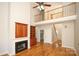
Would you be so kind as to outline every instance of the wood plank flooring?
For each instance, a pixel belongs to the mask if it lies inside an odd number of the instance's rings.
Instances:
[[[69,48],[61,47],[53,48],[51,44],[46,44],[48,43],[44,44],[38,43],[38,44],[34,46],[30,49],[27,50],[27,49],[23,51],[16,54],[16,56],[76,56],[77,54],[75,51]]]

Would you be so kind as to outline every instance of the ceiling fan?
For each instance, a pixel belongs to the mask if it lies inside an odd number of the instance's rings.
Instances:
[[[40,10],[44,10],[44,8],[45,6],[50,7],[52,5],[48,4],[47,4],[43,2],[35,2],[35,3],[39,4],[35,6],[32,8],[37,8],[37,6]]]

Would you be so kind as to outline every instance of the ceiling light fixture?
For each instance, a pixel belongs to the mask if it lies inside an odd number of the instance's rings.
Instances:
[[[37,7],[40,11],[45,9],[43,5],[41,5]]]

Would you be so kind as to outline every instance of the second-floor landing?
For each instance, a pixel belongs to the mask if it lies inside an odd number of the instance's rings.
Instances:
[[[45,21],[35,22],[34,24],[35,26],[40,25],[51,24],[55,24],[65,22],[76,21],[77,19],[77,15],[73,15],[71,16],[63,17],[61,18],[53,19]]]
[[[36,15],[34,15],[34,25],[48,24],[54,23],[58,23],[70,21],[75,21],[77,18],[77,13],[76,15],[77,12],[76,7],[76,3],[71,3],[67,4],[63,6],[47,11],[44,11],[44,14],[42,16],[40,13]],[[42,19],[42,17],[43,17],[43,18]]]

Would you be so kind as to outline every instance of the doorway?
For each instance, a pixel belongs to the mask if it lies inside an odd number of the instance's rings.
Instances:
[[[43,43],[44,43],[44,30],[40,30],[40,42]]]

